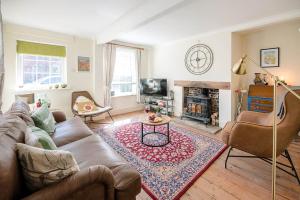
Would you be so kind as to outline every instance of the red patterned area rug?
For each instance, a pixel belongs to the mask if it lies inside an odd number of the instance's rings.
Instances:
[[[219,157],[226,148],[225,144],[218,140],[201,134],[201,131],[193,132],[179,126],[170,122],[170,143],[162,147],[150,147],[141,143],[141,123],[137,122],[118,126],[109,126],[97,131],[107,143],[129,162],[132,166],[138,170],[142,177],[142,184],[143,188],[153,199],[170,200],[179,199],[217,158]],[[144,137],[144,142],[148,144],[162,144],[166,138],[160,135],[155,135],[151,134]],[[155,129],[166,134],[167,131],[165,126],[160,126]],[[151,131],[153,127],[144,126],[144,131]]]

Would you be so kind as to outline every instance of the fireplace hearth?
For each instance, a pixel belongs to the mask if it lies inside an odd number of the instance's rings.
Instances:
[[[218,126],[218,122],[219,102],[219,90],[217,89],[213,89],[194,87],[184,87],[183,112],[181,118],[185,118],[183,117],[189,118],[200,121],[207,125],[209,124],[211,125]]]

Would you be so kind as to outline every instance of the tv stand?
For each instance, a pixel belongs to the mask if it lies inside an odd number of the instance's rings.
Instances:
[[[170,97],[152,96],[145,96],[144,94],[144,100],[145,110],[148,106],[148,110],[149,108],[150,112],[154,112],[158,109],[160,109],[160,113],[164,115],[173,116],[174,116],[174,99],[168,98]]]

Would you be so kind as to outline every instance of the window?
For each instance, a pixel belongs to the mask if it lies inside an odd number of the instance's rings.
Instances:
[[[52,45],[18,41],[17,48],[17,61],[18,65],[17,74],[18,85],[26,88],[35,89],[46,87],[50,85],[57,84],[66,83],[65,72],[65,47]]]
[[[134,49],[124,48],[118,47],[116,50],[116,59],[114,71],[111,92],[112,90],[112,96],[117,96],[132,95],[136,94],[137,77],[136,62],[136,52]]]

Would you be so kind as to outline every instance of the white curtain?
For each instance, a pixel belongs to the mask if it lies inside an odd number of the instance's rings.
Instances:
[[[4,56],[3,33],[2,15],[1,10],[1,0],[0,3],[0,114],[2,114],[2,105],[3,101],[2,103],[3,94],[4,80]]]
[[[111,85],[113,77],[114,70],[116,57],[116,45],[110,44],[105,44],[104,47],[103,51],[103,55],[104,77],[103,76],[104,80],[104,106],[111,106]]]
[[[137,78],[136,91],[137,89],[136,94],[136,100],[139,104],[141,100],[140,95],[140,86],[141,70],[141,59],[142,53],[141,51],[143,50],[139,49],[136,49],[136,68]]]

